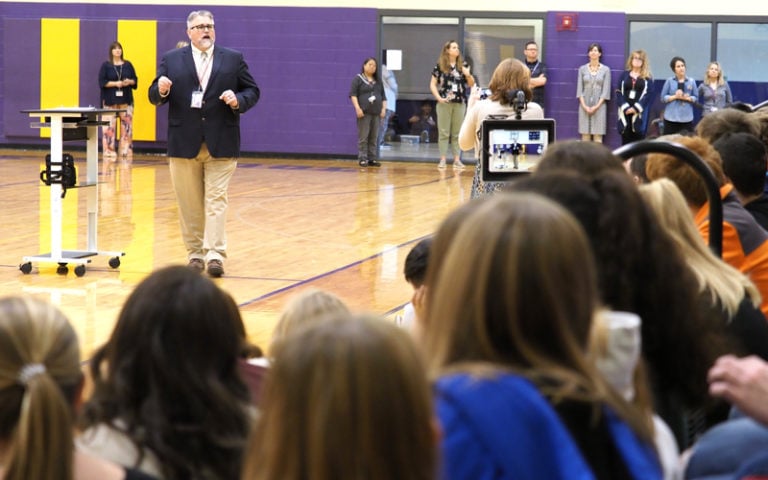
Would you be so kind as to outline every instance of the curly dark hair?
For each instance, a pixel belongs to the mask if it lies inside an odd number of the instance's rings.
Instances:
[[[672,395],[690,408],[699,408],[708,403],[707,371],[719,355],[726,352],[723,322],[703,313],[696,280],[673,241],[663,229],[627,174],[609,169],[602,172],[594,172],[589,176],[572,171],[539,172],[532,177],[513,183],[510,188],[516,191],[528,191],[542,194],[560,203],[577,218],[586,232],[593,249],[597,263],[598,281],[602,302],[610,309],[637,313],[642,319],[642,351],[649,368],[650,380],[656,398]]]
[[[242,333],[237,330],[237,319],[227,318],[237,314],[231,307],[231,299],[210,280],[183,266],[175,266],[157,270],[139,284],[126,301],[110,338],[104,346],[98,349],[90,363],[90,373],[94,382],[94,393],[83,409],[81,426],[86,428],[104,424],[120,430],[129,437],[141,453],[135,464],[140,464],[144,451],[151,451],[159,459],[164,477],[170,479],[210,477],[215,478],[238,478],[250,422],[248,389],[239,376],[237,362],[243,343]]]

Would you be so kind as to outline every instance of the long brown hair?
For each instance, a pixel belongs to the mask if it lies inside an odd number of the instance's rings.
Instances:
[[[437,453],[436,439],[432,424],[433,418],[431,395],[422,360],[407,333],[393,324],[377,318],[365,317],[352,318],[344,315],[326,321],[307,325],[277,342],[274,348],[274,361],[265,388],[261,415],[255,427],[247,449],[243,480],[353,480],[363,478],[370,480],[430,480],[434,478]]]
[[[458,47],[458,42],[454,40],[450,40],[444,44],[437,62],[442,72],[448,73],[452,71],[450,57],[448,51],[451,45],[455,43]],[[455,67],[460,70],[464,61],[460,52],[456,59]]]
[[[0,300],[0,438],[6,445],[11,456],[5,460],[4,480],[40,479],[45,480],[65,480],[73,478],[73,404],[82,380],[78,342],[75,332],[62,313],[55,307],[42,301],[26,297],[7,297]]]
[[[584,401],[593,404],[595,416],[606,403],[642,438],[649,440],[651,436],[643,416],[609,388],[587,356],[593,316],[598,306],[596,276],[591,250],[583,231],[574,218],[555,203],[538,195],[525,193],[504,193],[472,201],[479,202],[452,237],[450,247],[437,259],[432,252],[428,275],[428,308],[424,339],[429,374],[433,378],[454,371],[482,372],[512,371],[529,378],[539,385],[544,394],[554,399]],[[446,232],[441,228],[437,231],[435,243],[439,245]]]

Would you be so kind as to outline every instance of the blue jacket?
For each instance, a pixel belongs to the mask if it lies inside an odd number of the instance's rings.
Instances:
[[[627,128],[644,136],[647,130],[648,116],[645,112],[648,108],[652,94],[653,86],[653,78],[639,78],[633,81],[629,71],[624,71],[621,76],[617,87],[616,96],[618,108],[618,130],[620,134]],[[625,111],[632,108],[638,113],[630,116],[632,124],[628,124],[628,119]]]
[[[191,46],[172,50],[163,55],[156,77],[148,91],[149,101],[156,106],[168,103],[168,155],[173,157],[194,158],[198,153],[204,140],[213,158],[240,157],[240,116],[256,104],[260,95],[260,91],[250,72],[241,52],[215,45],[213,52],[213,63],[208,83],[204,95],[202,108],[191,108],[192,91],[199,90],[199,81],[193,57]],[[228,88],[235,92],[238,102],[238,110],[234,110],[218,98]],[[168,95],[163,98],[159,93],[158,80],[161,75],[171,79],[173,84]]]
[[[493,377],[474,377],[467,374],[454,374],[439,379],[436,384],[436,409],[442,428],[442,465],[440,478],[447,480],[482,480],[491,479],[540,480],[592,480],[594,476],[578,447],[556,412],[530,381],[518,375],[501,373]],[[605,413],[610,431],[628,469],[635,479],[662,479],[661,470],[653,448],[638,440],[629,427],[606,409]]]
[[[666,80],[661,92],[661,100],[666,106],[664,110],[664,120],[680,123],[685,123],[692,122],[694,118],[694,111],[693,107],[698,100],[697,96],[698,90],[694,79],[686,77],[683,90],[687,94],[691,96],[691,101],[675,100],[671,98],[678,89],[678,80],[674,76]]]

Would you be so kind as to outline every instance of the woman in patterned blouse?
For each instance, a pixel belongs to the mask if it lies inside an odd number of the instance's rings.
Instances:
[[[457,41],[451,40],[444,45],[437,63],[432,72],[430,83],[430,89],[437,102],[436,108],[439,137],[438,142],[440,154],[440,162],[438,168],[442,169],[446,168],[446,160],[449,138],[454,156],[453,165],[455,169],[465,168],[460,159],[461,152],[458,141],[458,135],[466,109],[466,93],[475,83],[467,64],[463,62]]]

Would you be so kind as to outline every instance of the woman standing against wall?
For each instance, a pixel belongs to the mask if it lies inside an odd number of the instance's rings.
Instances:
[[[377,61],[372,56],[365,59],[360,73],[354,77],[351,84],[349,96],[356,112],[358,135],[358,160],[361,167],[371,166],[380,168],[381,164],[377,161],[378,143],[378,136],[380,119],[385,117],[387,107],[384,89],[379,76]]]
[[[580,104],[578,123],[579,132],[583,141],[593,141],[601,143],[606,132],[607,116],[607,108],[605,104],[610,98],[611,92],[611,77],[610,68],[600,63],[600,59],[603,54],[601,45],[597,43],[591,43],[588,49],[589,63],[581,66],[578,71],[577,94]]]
[[[685,60],[681,57],[675,55],[670,62],[670,67],[675,75],[667,79],[662,89],[661,96],[662,102],[666,104],[664,111],[664,124],[663,133],[666,135],[693,131],[693,106],[697,101],[697,90],[695,80],[686,76],[686,67]]]
[[[120,42],[115,41],[109,45],[109,60],[103,63],[99,72],[99,83],[101,90],[101,104],[103,108],[108,108],[126,110],[119,114],[121,129],[119,148],[122,156],[126,157],[132,153],[132,139],[133,97],[132,90],[137,88],[137,78],[135,70],[131,63],[123,59],[123,49]],[[104,158],[116,158],[117,154],[116,141],[116,123],[118,119],[114,116],[109,116],[109,125],[103,130],[102,143]]]
[[[461,152],[458,141],[459,132],[466,109],[466,93],[468,88],[474,86],[475,82],[467,65],[463,62],[457,41],[452,40],[446,43],[443,47],[437,64],[433,70],[430,82],[430,89],[437,102],[436,108],[439,137],[438,142],[440,154],[440,161],[438,168],[442,169],[446,168],[446,161],[449,139],[454,156],[453,168],[465,168],[460,159]]]
[[[651,96],[653,82],[646,52],[642,50],[634,50],[630,55],[626,64],[626,69],[622,74],[617,87],[618,121],[618,130],[622,139],[622,145],[641,140],[645,137],[648,121],[647,110]]]
[[[717,61],[711,61],[708,66],[703,82],[698,89],[698,95],[702,108],[702,117],[710,113],[726,107],[733,102],[732,94],[729,86],[725,79],[721,67]]]

